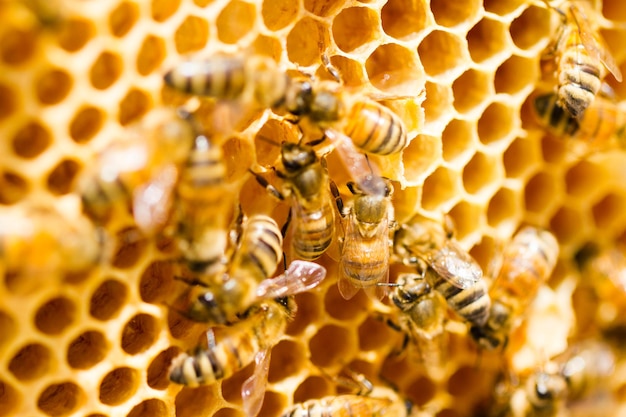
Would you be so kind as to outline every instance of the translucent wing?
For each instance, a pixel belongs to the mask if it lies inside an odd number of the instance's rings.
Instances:
[[[138,187],[133,193],[133,214],[138,227],[145,233],[149,235],[154,233],[167,222],[173,201],[172,198],[178,175],[178,171],[174,165],[168,165],[157,173],[149,182]]]
[[[244,409],[248,417],[253,417],[258,415],[263,403],[266,387],[267,379],[269,371],[270,359],[270,350],[262,350],[255,355],[255,369],[252,375],[243,383],[241,391]]]
[[[258,286],[256,293],[257,297],[264,298],[274,298],[283,297],[303,292],[311,289],[317,286],[326,277],[326,269],[318,264],[311,262],[299,260],[294,260],[289,266],[285,273],[275,278],[263,280]]]
[[[578,32],[585,48],[592,58],[596,59],[602,62],[605,66],[613,75],[618,82],[622,82],[622,74],[617,64],[600,35],[594,30],[589,20],[580,6],[571,1],[570,8],[571,14],[578,28]]]
[[[443,247],[432,251],[427,254],[426,260],[431,267],[443,278],[451,284],[462,289],[466,289],[471,287],[482,278],[483,274],[481,267],[476,261],[453,240],[449,240]]]

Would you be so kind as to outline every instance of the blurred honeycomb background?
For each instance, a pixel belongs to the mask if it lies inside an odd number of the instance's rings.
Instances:
[[[339,71],[347,89],[379,92],[408,125],[411,142],[400,156],[375,160],[395,183],[394,204],[398,222],[406,221],[416,212],[438,216],[448,212],[456,224],[458,240],[487,269],[500,244],[526,223],[549,228],[558,237],[562,255],[550,283],[530,313],[528,325],[517,331],[506,354],[477,351],[462,325],[450,325],[451,347],[441,378],[431,378],[406,355],[396,355],[402,337],[379,319],[384,305],[374,305],[362,292],[348,302],[336,290],[336,262],[326,255],[319,260],[330,272],[322,287],[297,296],[298,313],[281,342],[273,348],[267,391],[261,416],[278,416],[289,404],[336,393],[336,384],[326,376],[348,369],[361,372],[377,384],[390,384],[424,411],[438,417],[479,416],[492,391],[499,371],[507,365],[522,375],[565,348],[567,338],[595,334],[621,316],[625,294],[609,290],[602,299],[593,284],[578,274],[572,257],[589,241],[603,248],[626,242],[626,159],[621,151],[602,152],[583,157],[570,152],[567,141],[546,135],[533,121],[528,99],[542,80],[540,57],[560,23],[557,15],[540,1],[504,0],[298,0],[178,0],[124,1],[55,0],[50,2],[3,0],[0,6],[0,202],[4,214],[33,204],[54,206],[71,222],[82,222],[80,200],[73,191],[77,179],[98,152],[160,105],[177,106],[183,99],[163,87],[162,74],[186,57],[208,57],[218,52],[268,55],[286,69],[328,77],[320,58],[324,52]],[[85,272],[53,271],[37,278],[35,288],[26,287],[4,262],[0,288],[0,416],[155,416],[242,416],[240,386],[252,371],[251,365],[220,384],[192,389],[169,383],[166,372],[173,357],[200,341],[207,326],[190,323],[165,305],[186,286],[177,280],[171,240],[139,238],[131,215],[122,213],[105,225],[111,240],[112,258]],[[274,203],[247,173],[247,168],[270,168],[279,153],[255,139],[256,134],[283,140],[290,133],[279,117],[266,110],[249,116],[224,144],[229,180],[242,182],[241,198],[245,211]],[[626,72],[626,9],[619,0],[597,1],[598,26],[622,70]],[[618,365],[610,388],[620,405],[626,396],[626,367]],[[275,210],[280,225],[289,206],[283,204]],[[621,99],[626,87],[608,79]],[[626,415],[626,407],[621,404],[615,415]]]

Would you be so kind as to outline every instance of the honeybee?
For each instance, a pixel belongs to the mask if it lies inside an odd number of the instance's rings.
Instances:
[[[292,197],[290,216],[292,235],[292,247],[295,257],[306,260],[314,260],[318,258],[327,250],[331,243],[335,232],[334,200],[330,193],[328,173],[318,157],[313,147],[307,144],[284,142],[281,146],[281,160],[284,171],[275,170],[277,176],[283,180],[283,187],[279,190],[268,182],[264,177],[250,170],[251,173],[261,185],[265,187],[271,195],[281,200]]]
[[[376,195],[364,193],[355,183],[350,182],[346,185],[354,196],[353,203],[344,210],[343,216],[347,217],[344,235],[340,243],[341,249],[341,255],[338,288],[340,293],[344,299],[351,299],[362,287],[370,297],[384,298],[385,293],[383,284],[388,282],[388,275],[390,244],[389,234],[390,228],[393,224],[393,207],[391,203],[391,195],[394,189],[389,181],[385,181],[386,185],[384,192]]]
[[[522,318],[527,308],[534,299],[541,285],[546,282],[555,267],[559,252],[559,247],[556,239],[550,232],[533,227],[528,226],[521,229],[505,248],[500,271],[490,290],[490,295],[492,302],[487,321],[483,326],[473,325],[469,331],[481,348],[492,349],[505,346],[510,332]]]
[[[270,357],[270,350],[284,334],[288,321],[295,315],[296,305],[291,295],[316,286],[325,276],[326,270],[317,264],[301,261],[293,261],[297,265],[288,276],[280,278],[275,282],[264,282],[262,290],[262,296],[269,299],[254,304],[241,315],[241,320],[224,329],[225,335],[217,341],[211,328],[207,333],[208,343],[207,349],[199,347],[188,353],[181,354],[172,361],[169,372],[169,379],[176,383],[191,386],[213,383],[225,379],[242,369],[254,360],[256,365],[253,375],[245,381],[242,387],[242,396],[247,414],[251,416],[257,415],[263,401]]]
[[[548,6],[553,8],[562,16],[562,23],[550,51],[546,56],[550,58],[555,57],[557,64],[557,75],[558,81],[557,104],[567,110],[572,117],[578,118],[582,117],[586,110],[593,102],[600,88],[607,69],[619,83],[623,80],[619,67],[610,53],[603,40],[581,6],[580,2],[566,1],[566,9],[562,10],[551,5],[548,0],[544,0]]]
[[[169,218],[173,192],[178,176],[179,167],[185,160],[191,148],[195,135],[185,112],[161,108],[151,112],[138,127],[133,130],[129,137],[123,137],[109,144],[96,158],[95,164],[86,171],[79,180],[77,189],[83,203],[83,210],[96,224],[103,224],[109,219],[118,204],[131,204],[135,220],[140,229],[147,234],[153,234],[163,226]]]

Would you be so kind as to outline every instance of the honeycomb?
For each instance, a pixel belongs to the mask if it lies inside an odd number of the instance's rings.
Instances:
[[[298,312],[281,341],[273,348],[262,416],[277,416],[291,404],[338,393],[338,386],[329,376],[350,370],[361,373],[378,385],[388,385],[429,415],[448,417],[479,415],[491,397],[499,373],[507,367],[522,375],[565,349],[568,339],[593,335],[619,318],[625,303],[619,290],[599,293],[578,272],[573,258],[581,247],[591,242],[603,248],[626,242],[626,189],[623,152],[616,150],[583,156],[571,153],[566,139],[550,137],[534,122],[528,97],[544,82],[539,60],[561,21],[542,1],[496,0],[412,0],[198,0],[106,1],[55,0],[49,9],[44,2],[7,0],[0,3],[0,198],[2,216],[39,206],[55,207],[69,223],[84,221],[74,183],[112,139],[125,135],[159,106],[176,106],[188,99],[163,87],[163,73],[187,57],[208,57],[217,53],[267,55],[286,69],[330,79],[320,57],[326,53],[348,90],[375,92],[405,121],[411,142],[401,155],[372,159],[395,184],[393,200],[397,222],[404,222],[417,212],[436,217],[446,212],[455,222],[457,239],[487,270],[499,248],[523,223],[546,227],[557,236],[562,252],[555,272],[505,352],[479,352],[458,320],[449,320],[450,342],[441,376],[431,377],[407,355],[397,353],[403,337],[380,319],[390,306],[371,301],[363,292],[346,302],[336,287],[337,262],[325,254],[319,261],[328,268],[328,276],[320,288],[296,296]],[[15,266],[5,259],[0,287],[0,416],[180,416],[243,416],[240,388],[254,369],[251,365],[221,383],[193,389],[170,384],[167,370],[173,358],[203,340],[206,326],[189,322],[168,307],[173,294],[183,294],[186,284],[176,279],[175,249],[168,238],[141,237],[128,210],[121,210],[106,223],[110,256],[79,272],[60,267],[42,271],[33,266],[27,286],[15,269],[37,261],[42,254],[25,253]],[[229,180],[242,183],[240,197],[244,212],[273,210],[280,225],[289,206],[275,203],[247,173],[247,168],[270,169],[279,151],[256,139],[259,134],[279,141],[290,137],[291,127],[267,109],[242,118],[223,145]],[[626,10],[618,0],[600,0],[596,5],[599,29],[622,69],[626,72]],[[626,369],[620,362],[609,385],[617,401],[612,415],[625,415]],[[327,158],[331,175],[345,194],[345,176],[334,153]],[[608,78],[620,99],[626,95],[625,87]],[[391,265],[392,281],[401,267]]]

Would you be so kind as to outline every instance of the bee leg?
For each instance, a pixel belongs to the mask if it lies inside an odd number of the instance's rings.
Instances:
[[[263,177],[260,174],[256,173],[250,169],[248,171],[253,175],[258,183],[265,188],[268,192],[269,193],[276,198],[281,201],[285,199],[285,197],[277,188],[272,185]]]
[[[340,83],[342,82],[341,77],[339,71],[336,67],[332,65],[328,56],[324,52],[321,56],[321,60],[325,68],[330,75],[334,78],[336,82]]]

